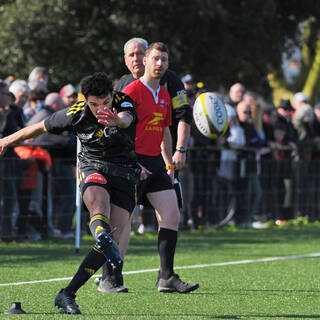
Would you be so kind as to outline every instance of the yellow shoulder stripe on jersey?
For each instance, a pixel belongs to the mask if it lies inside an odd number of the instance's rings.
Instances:
[[[120,96],[118,93],[116,93],[113,98],[116,103],[117,103],[125,98],[125,95]]]
[[[78,103],[77,103],[68,108],[66,115],[68,116],[72,114],[74,114],[80,111],[84,110],[85,102],[83,101]]]
[[[184,93],[182,94],[180,94],[172,98],[172,101],[173,109],[177,109],[183,106],[188,104],[187,97],[188,96]]]

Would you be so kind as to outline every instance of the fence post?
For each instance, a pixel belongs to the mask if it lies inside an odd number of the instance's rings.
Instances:
[[[51,182],[51,175],[50,171],[48,171],[44,170],[43,174],[43,178],[42,199],[42,239],[45,240],[48,238],[48,212],[49,206],[48,208],[49,190],[49,185]]]

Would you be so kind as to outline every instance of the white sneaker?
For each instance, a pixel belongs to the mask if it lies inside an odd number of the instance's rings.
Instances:
[[[252,227],[255,229],[264,229],[268,228],[268,227],[267,223],[262,222],[258,221],[256,221],[252,223]]]
[[[140,224],[137,230],[137,233],[140,234],[144,234],[145,230],[144,224]]]

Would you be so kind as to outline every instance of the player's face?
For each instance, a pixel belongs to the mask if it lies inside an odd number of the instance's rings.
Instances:
[[[126,49],[126,53],[124,57],[126,66],[135,78],[137,79],[143,75],[144,73],[145,68],[143,63],[143,59],[145,54],[145,51],[142,45],[134,42],[133,42],[128,45]]]
[[[146,70],[149,76],[152,78],[160,79],[168,68],[168,54],[167,52],[163,52],[156,49],[153,49],[149,54],[148,56],[144,58],[144,62]]]
[[[96,117],[98,110],[101,110],[107,107],[107,108],[111,109],[112,103],[112,95],[111,93],[105,97],[103,97],[89,96],[87,99],[87,103],[91,111],[95,117]]]

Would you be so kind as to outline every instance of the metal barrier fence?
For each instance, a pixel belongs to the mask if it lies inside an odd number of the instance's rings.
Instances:
[[[240,150],[219,148],[189,148],[187,166],[179,173],[182,184],[184,197],[183,219],[197,227],[208,225],[221,226],[233,220],[236,224],[249,224],[254,219],[271,220],[285,220],[307,215],[310,221],[320,220],[319,204],[320,188],[319,159],[313,159],[309,157],[297,158],[291,156],[292,152],[287,148],[280,149],[261,155],[254,149],[244,148]],[[0,159],[0,235],[3,240],[15,239],[20,240],[43,238],[50,236],[69,236],[74,218],[76,195],[76,180],[74,158],[68,162],[64,159],[54,159],[52,168],[48,171],[39,164],[35,172],[30,169],[34,163],[34,159],[22,160],[17,157],[8,156]],[[82,213],[82,231],[87,232],[87,220],[86,213]],[[253,158],[247,157],[248,153],[255,154]]]

